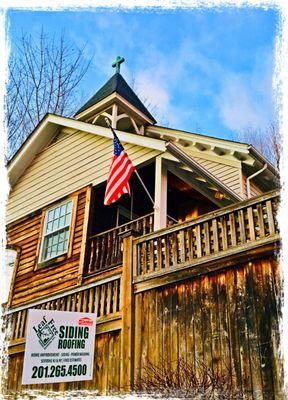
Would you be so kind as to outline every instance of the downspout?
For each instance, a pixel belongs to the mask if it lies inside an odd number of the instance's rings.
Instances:
[[[254,178],[260,174],[265,170],[267,169],[268,165],[266,162],[263,167],[259,170],[253,174],[248,177],[247,178],[246,182],[247,188],[247,198],[250,198],[251,196],[251,192],[250,181]]]

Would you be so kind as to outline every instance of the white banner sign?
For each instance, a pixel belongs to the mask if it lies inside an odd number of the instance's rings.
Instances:
[[[92,380],[93,374],[94,347],[95,341],[96,315],[88,313],[52,311],[29,309],[22,382],[22,384],[30,384],[62,382]]]

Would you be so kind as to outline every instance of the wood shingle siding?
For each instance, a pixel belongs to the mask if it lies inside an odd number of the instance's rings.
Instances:
[[[73,231],[69,234],[73,235],[71,256],[59,263],[37,269],[37,249],[40,241],[42,212],[38,212],[33,216],[11,226],[8,230],[8,244],[19,246],[21,250],[19,261],[15,278],[12,302],[11,306],[16,306],[39,297],[45,296],[75,285],[77,284],[77,278],[82,240],[86,194],[86,189],[77,195],[77,204],[75,225]]]
[[[7,208],[7,223],[14,221],[32,212],[53,202],[74,191],[86,186],[91,183],[96,184],[103,182],[106,180],[113,152],[113,147],[112,140],[88,133],[75,131],[62,139],[50,145],[37,155],[31,165],[23,174],[11,191]],[[136,166],[158,155],[159,151],[131,144],[124,144],[125,148],[133,163]]]

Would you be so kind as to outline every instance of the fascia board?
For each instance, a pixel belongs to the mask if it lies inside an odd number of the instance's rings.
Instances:
[[[155,123],[147,116],[135,107],[120,95],[117,92],[116,94],[116,99],[120,102],[125,106],[127,107],[136,114],[138,115],[147,122],[151,124]]]
[[[230,166],[238,168],[241,168],[241,161],[237,159],[233,156],[224,156],[226,155],[220,156],[215,154],[211,154],[211,152],[197,150],[192,147],[190,147],[186,149],[185,146],[183,149],[181,146],[181,150],[189,155],[193,157],[197,157],[205,160],[210,161],[216,162],[221,164]]]
[[[263,165],[266,164],[268,165],[268,169],[278,178],[280,178],[280,175],[278,170],[258,151],[257,150],[254,146],[250,145],[249,148],[250,152],[254,155],[254,157],[258,159]]]
[[[88,115],[93,111],[95,111],[103,107],[107,103],[111,102],[112,100],[116,98],[116,92],[113,92],[112,94],[108,96],[104,99],[97,103],[91,106],[87,109],[78,114],[75,115],[75,119],[80,119]]]
[[[248,144],[231,141],[230,140],[211,137],[191,132],[191,133],[173,129],[167,129],[163,127],[154,126],[150,126],[146,128],[146,132],[148,132],[170,136],[176,139],[184,139],[191,143],[195,142],[210,146],[215,146],[230,151],[235,151],[240,152],[244,154],[249,154],[249,146]]]
[[[49,119],[51,122],[78,130],[90,133],[96,135],[101,136],[112,139],[113,135],[110,129],[105,127],[95,125],[81,121],[55,115],[51,115]],[[166,151],[165,140],[151,138],[136,134],[115,130],[120,141],[128,143],[134,144],[145,147],[164,152]]]

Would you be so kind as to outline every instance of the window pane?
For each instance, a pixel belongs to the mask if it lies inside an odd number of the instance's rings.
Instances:
[[[59,233],[58,235],[57,233],[53,235],[52,242],[53,245],[57,244],[59,240]]]
[[[59,242],[59,243],[57,247],[57,253],[60,253],[64,251],[64,241],[63,241]]]
[[[65,223],[64,221],[65,226],[69,225],[70,223],[71,218],[71,214],[67,214],[65,217]]]
[[[59,234],[59,241],[62,242],[65,240],[65,235],[67,231],[68,234],[68,230],[66,231],[60,231]]]
[[[52,246],[52,256],[56,256],[57,254],[57,242],[56,244]]]
[[[65,215],[63,215],[62,217],[61,215],[59,222],[60,220],[59,224],[59,228],[61,228],[65,226]]]
[[[46,247],[48,247],[52,246],[53,239],[53,235],[50,235],[46,237],[45,240],[47,242]]]
[[[68,249],[68,240],[65,240],[64,245],[64,250],[67,251]]]
[[[52,231],[52,229],[53,221],[52,223],[51,221],[47,223],[46,232],[48,233]]]
[[[52,231],[54,231],[58,229],[58,221],[60,220],[57,219],[53,221],[52,224]]]
[[[66,213],[66,204],[65,204],[61,206],[60,212],[60,216],[64,216]]]
[[[54,219],[59,218],[60,212],[60,210],[58,206],[55,210],[54,217]]]
[[[48,221],[53,221],[54,217],[54,208],[52,211],[51,209],[48,213]]]
[[[72,207],[72,202],[71,200],[68,204],[67,202],[67,213],[71,213]]]

